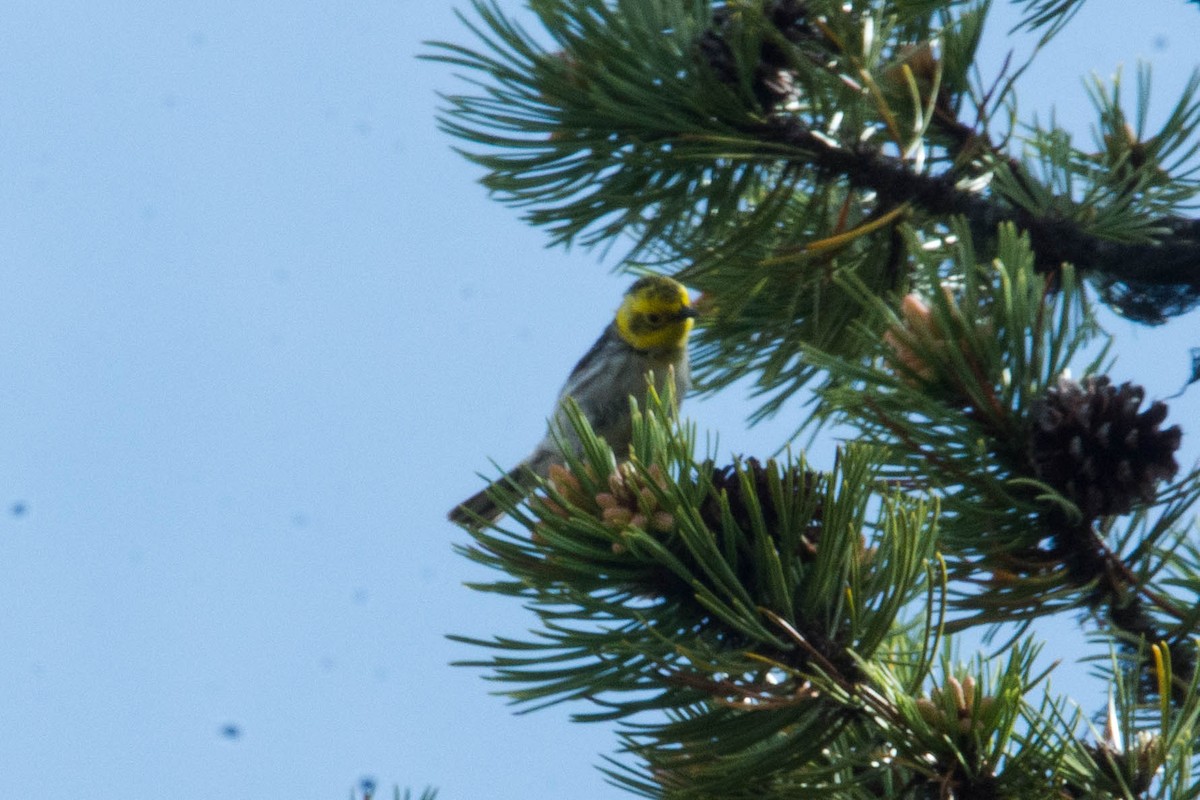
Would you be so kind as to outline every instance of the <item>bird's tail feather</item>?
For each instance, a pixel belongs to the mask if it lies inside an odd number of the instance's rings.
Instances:
[[[498,505],[495,499],[496,495],[503,493],[525,493],[537,480],[527,463],[523,462],[507,473],[452,509],[448,514],[449,520],[456,524],[472,528],[479,528],[498,519],[505,512]]]

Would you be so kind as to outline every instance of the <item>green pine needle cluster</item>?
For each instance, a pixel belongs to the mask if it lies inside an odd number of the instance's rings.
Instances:
[[[645,709],[683,709],[716,691],[771,704],[797,690],[795,671],[815,664],[855,673],[854,658],[874,652],[896,633],[902,609],[928,592],[934,510],[922,500],[888,491],[871,515],[869,506],[882,487],[871,475],[871,453],[851,447],[828,474],[812,472],[802,461],[750,466],[735,462],[728,470],[747,502],[731,507],[729,490],[714,490],[714,461],[694,458],[691,430],[671,423],[667,404],[651,394],[645,412],[634,410],[634,442],[627,460],[618,464],[605,442],[595,436],[576,408],[571,415],[584,451],[550,476],[542,492],[527,498],[502,496],[511,524],[480,531],[467,555],[512,577],[479,588],[520,597],[540,616],[546,629],[536,642],[490,641],[490,645],[514,652],[490,663],[499,679],[538,684],[512,693],[519,701],[554,701],[584,696],[603,701],[602,718],[622,717]],[[564,665],[560,676],[541,670],[549,662]],[[757,494],[759,477],[766,494]],[[658,688],[650,699],[640,694]]]
[[[538,620],[529,637],[457,636],[492,653],[473,662],[527,710],[571,700],[576,719],[616,724],[621,748],[604,769],[614,783],[642,796],[678,798],[1200,798],[1200,546],[1193,517],[1200,470],[1179,467],[1175,453],[1188,425],[1136,386],[1138,364],[1118,365],[1093,310],[1098,301],[1137,321],[1156,325],[1200,303],[1200,220],[1193,219],[1200,166],[1200,77],[1187,83],[1159,128],[1149,127],[1150,70],[1138,67],[1132,104],[1120,78],[1087,86],[1096,114],[1095,140],[1081,148],[1062,127],[1019,117],[1015,85],[1023,63],[982,76],[974,54],[990,31],[988,1],[670,0],[532,0],[522,16],[479,0],[462,17],[471,43],[436,43],[433,57],[459,68],[469,89],[446,97],[442,124],[483,172],[483,183],[559,244],[609,248],[628,272],[665,271],[703,292],[692,356],[700,391],[714,392],[749,378],[759,400],[752,418],[788,416],[800,432],[837,424],[850,433],[834,464],[812,465],[782,441],[777,460],[697,454],[696,433],[669,397],[630,398],[635,438],[628,452],[614,453],[573,406],[567,413],[583,447],[527,494],[499,485],[494,496],[506,517],[477,531],[463,553],[501,576],[475,588],[519,599]],[[1074,614],[1091,639],[1083,660],[1110,686],[1109,698],[1074,697],[1040,658],[1039,622]],[[1064,31],[1081,3],[1023,0],[1024,27],[1042,46]],[[974,630],[1005,637],[1006,658],[960,658],[962,634]]]

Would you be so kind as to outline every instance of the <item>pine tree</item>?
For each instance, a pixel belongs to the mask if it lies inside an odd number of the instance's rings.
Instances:
[[[810,464],[784,441],[785,458],[723,462],[697,449],[695,428],[671,416],[672,398],[634,398],[635,442],[618,457],[574,415],[583,450],[526,497],[496,494],[508,517],[474,534],[465,554],[503,574],[482,589],[522,599],[541,626],[528,640],[467,640],[493,651],[480,665],[527,705],[586,700],[580,719],[616,723],[620,748],[609,777],[638,795],[674,798],[1200,798],[1200,668],[1200,541],[1189,513],[1200,492],[1200,470],[1179,470],[1180,426],[1115,364],[1093,310],[1100,303],[1149,326],[1191,311],[1200,301],[1200,220],[1193,218],[1200,140],[1200,77],[1193,75],[1161,128],[1148,130],[1149,68],[1136,71],[1132,113],[1121,81],[1091,85],[1098,135],[1089,149],[1061,129],[1017,116],[1013,67],[987,78],[975,63],[990,4],[949,0],[529,0],[535,34],[487,0],[473,0],[469,44],[439,43],[434,57],[460,67],[472,88],[447,99],[442,123],[484,171],[484,184],[561,244],[624,246],[622,269],[671,273],[702,292],[703,320],[692,341],[699,390],[711,393],[749,376],[763,398],[756,416],[784,415],[803,433],[838,423],[853,433],[833,464]],[[1111,685],[1108,700],[1065,695],[1037,665],[1042,622],[1066,613],[1086,621],[1091,661]],[[1077,0],[1023,0],[1024,26],[1046,42],[1068,27]],[[982,630],[1003,638],[1003,658],[961,658],[960,637]]]

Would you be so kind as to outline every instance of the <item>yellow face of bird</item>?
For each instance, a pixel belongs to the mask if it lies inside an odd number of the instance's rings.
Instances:
[[[616,326],[619,334],[634,349],[644,351],[662,351],[683,349],[697,312],[692,308],[686,287],[664,276],[647,276],[636,281],[626,293],[616,316]]]

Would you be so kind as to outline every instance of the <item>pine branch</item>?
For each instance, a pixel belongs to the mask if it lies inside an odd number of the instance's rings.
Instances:
[[[617,721],[627,757],[609,773],[615,783],[650,798],[777,798],[1200,798],[1195,745],[1200,727],[1200,549],[1183,516],[1200,496],[1200,469],[1175,479],[1181,431],[1134,383],[1117,383],[1081,277],[1126,315],[1155,323],[1200,303],[1200,221],[1188,217],[1199,184],[1200,77],[1194,77],[1159,130],[1146,131],[1149,71],[1138,70],[1136,112],[1126,115],[1118,81],[1089,88],[1098,119],[1095,147],[1085,151],[1056,125],[1017,127],[1008,64],[987,90],[969,79],[988,4],[907,0],[879,4],[818,0],[533,0],[549,38],[529,35],[488,0],[477,0],[479,49],[443,44],[441,58],[474,73],[475,96],[451,96],[443,127],[478,146],[487,186],[565,243],[602,244],[630,234],[634,253],[704,291],[704,314],[691,355],[706,390],[753,373],[772,411],[808,380],[818,378],[817,419],[850,422],[858,440],[827,473],[809,470],[802,458],[718,465],[694,454],[695,431],[673,421],[655,397],[633,411],[635,438],[626,462],[572,413],[581,446],[528,496],[496,497],[510,522],[474,531],[468,556],[505,574],[481,589],[520,598],[541,623],[527,638],[466,639],[493,652],[481,665],[526,707],[572,700],[589,704],[576,719]],[[1062,610],[1085,616],[1092,640],[1112,652],[1109,722],[1091,734],[1070,699],[1042,685],[1031,624]],[[955,662],[949,648],[965,628],[1016,625],[1007,665]],[[1081,0],[1024,0],[1027,28],[1055,36]]]
[[[812,240],[826,236],[830,225],[803,213],[803,197],[812,193],[816,202],[842,179],[848,188],[876,192],[878,199],[852,197],[867,211],[885,213],[901,203],[930,223],[949,214],[963,215],[981,244],[1005,221],[1029,232],[1039,270],[1054,273],[1065,262],[1094,277],[1107,300],[1132,319],[1157,324],[1200,303],[1200,222],[1177,213],[1194,191],[1195,126],[1200,118],[1196,79],[1188,85],[1167,123],[1155,135],[1126,125],[1118,91],[1093,90],[1104,133],[1098,154],[1075,150],[1060,130],[1032,128],[1025,142],[1041,157],[1044,176],[988,140],[990,115],[1012,92],[1012,79],[977,97],[966,78],[983,25],[982,7],[934,25],[926,5],[916,3],[886,31],[870,34],[870,14],[801,0],[773,0],[764,4],[604,3],[573,0],[588,26],[576,29],[549,6],[537,6],[561,50],[545,53],[529,35],[482,2],[476,8],[490,30],[477,29],[489,52],[444,44],[441,59],[492,75],[481,96],[454,96],[442,125],[455,135],[487,146],[494,153],[471,156],[490,171],[484,182],[511,202],[531,207],[530,221],[551,227],[555,241],[591,244],[632,233],[635,254],[661,248],[681,262],[709,262],[737,249],[739,234],[788,228]],[[981,120],[969,126],[956,113],[967,98],[977,104]],[[887,145],[875,145],[865,136],[871,130],[887,130]],[[1149,83],[1139,72],[1139,110]],[[1073,180],[1084,186],[1079,198],[1064,187]],[[810,227],[801,230],[789,216],[799,212]],[[928,166],[913,154],[928,152]]]
[[[802,464],[737,463],[722,469],[693,460],[690,430],[671,424],[666,403],[652,396],[645,412],[636,411],[630,461],[619,464],[575,408],[569,416],[584,450],[553,471],[539,493],[529,498],[496,496],[519,528],[471,530],[477,542],[466,554],[515,578],[476,588],[522,597],[541,616],[542,628],[530,641],[462,639],[500,651],[496,658],[473,664],[490,667],[496,679],[519,686],[507,692],[519,702],[543,704],[584,697],[600,708],[578,719],[623,721],[647,711],[667,712],[675,721],[636,727],[641,756],[664,761],[685,742],[690,779],[712,787],[766,777],[813,760],[826,738],[864,714],[858,700],[829,702],[812,685],[819,677],[848,697],[857,697],[865,661],[894,648],[896,637],[929,639],[934,615],[926,613],[923,626],[898,619],[917,600],[934,602],[928,579],[936,511],[919,499],[902,496],[872,478],[870,451],[851,446],[829,474],[810,473]],[[918,677],[926,662],[906,657]],[[878,518],[868,517],[868,505],[878,505]]]
[[[949,630],[1040,617],[1070,608],[1083,609],[1122,642],[1131,670],[1144,674],[1151,665],[1131,659],[1149,642],[1166,642],[1177,664],[1176,698],[1195,674],[1196,656],[1188,641],[1200,631],[1198,616],[1165,589],[1171,581],[1157,574],[1169,565],[1156,546],[1177,530],[1183,514],[1200,496],[1196,472],[1161,490],[1156,484],[1174,477],[1178,467],[1173,455],[1182,434],[1178,426],[1159,429],[1168,409],[1160,401],[1141,411],[1142,390],[1129,384],[1114,387],[1106,377],[1086,377],[1081,384],[1062,377],[1092,331],[1073,270],[1064,270],[1053,294],[1036,277],[1026,238],[1016,238],[1011,227],[1002,231],[994,266],[975,265],[966,229],[957,230],[957,290],[938,283],[947,253],[932,251],[924,267],[933,292],[929,304],[910,295],[896,317],[885,301],[862,289],[859,296],[875,317],[887,320],[882,336],[872,324],[861,327],[874,363],[850,365],[813,350],[806,357],[830,371],[819,412],[854,421],[868,441],[887,449],[894,467],[884,473],[911,488],[924,487],[944,496],[943,542],[951,579],[963,583],[952,595],[954,608],[965,614],[951,621]],[[1133,512],[1127,530],[1119,535],[1118,519]],[[1082,371],[1093,376],[1102,369],[1099,358]],[[1146,514],[1152,506],[1158,513],[1151,525]]]
[[[917,174],[908,162],[884,155],[868,144],[840,144],[823,135],[816,134],[795,117],[780,117],[768,121],[759,132],[764,143],[796,149],[798,163],[814,165],[823,175],[845,177],[853,187],[876,190],[885,204],[910,202],[930,216],[962,215],[974,231],[994,231],[999,224],[1010,221],[1029,233],[1038,269],[1047,272],[1057,271],[1064,262],[1073,264],[1080,270],[1100,273],[1109,279],[1132,285],[1176,287],[1181,306],[1200,300],[1200,220],[1169,217],[1155,221],[1151,227],[1162,232],[1161,240],[1151,243],[1123,243],[1099,237],[1072,220],[1042,217],[1011,206],[996,195],[985,196],[959,186],[953,175]],[[1163,312],[1168,315],[1179,312],[1173,309]]]

